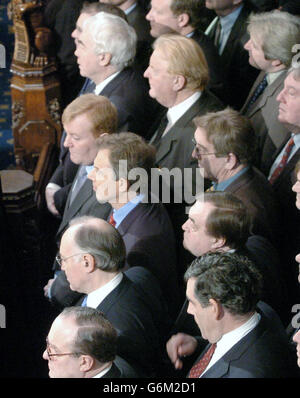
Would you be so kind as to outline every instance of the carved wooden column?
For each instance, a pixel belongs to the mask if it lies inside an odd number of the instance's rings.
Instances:
[[[15,35],[15,45],[13,58],[11,66],[12,78],[11,85],[12,107],[12,127],[14,139],[14,148],[17,167],[33,173],[37,159],[43,147],[48,143],[54,144],[58,149],[62,130],[60,120],[61,114],[61,104],[60,90],[55,60],[47,54],[51,44],[51,34],[50,30],[42,26],[43,14],[42,0],[33,0],[29,2],[25,0],[12,0],[10,5]]]

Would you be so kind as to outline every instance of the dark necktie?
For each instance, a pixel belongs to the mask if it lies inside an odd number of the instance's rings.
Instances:
[[[248,103],[248,104],[246,109],[248,110],[255,102],[258,98],[263,92],[267,86],[268,84],[267,80],[267,76],[266,75],[262,81],[261,81],[257,87]]]
[[[281,159],[278,165],[273,172],[269,180],[269,181],[272,185],[274,182],[278,177],[281,173],[287,163],[289,156],[295,144],[294,143],[293,137],[291,137],[287,144]]]
[[[204,355],[201,358],[192,368],[189,373],[188,378],[199,378],[200,376],[204,371],[208,365],[211,359],[216,348],[216,343],[212,344],[211,345]]]
[[[168,124],[168,119],[166,114],[162,119],[159,126],[155,136],[154,135],[154,140],[150,143],[153,145],[157,147],[164,132]]]
[[[216,24],[216,27],[214,37],[214,44],[219,51],[220,42],[221,32],[222,26],[221,28],[220,18],[218,18],[218,20]]]

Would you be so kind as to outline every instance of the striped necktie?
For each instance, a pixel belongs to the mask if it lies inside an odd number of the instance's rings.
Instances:
[[[294,141],[293,137],[291,137],[287,144],[281,159],[278,165],[273,172],[269,179],[269,181],[272,185],[274,182],[279,176],[287,163],[288,159],[293,148],[295,144]]]
[[[213,343],[201,358],[192,368],[189,373],[188,378],[199,378],[200,376],[204,371],[207,367],[213,355],[216,348],[216,343]]]

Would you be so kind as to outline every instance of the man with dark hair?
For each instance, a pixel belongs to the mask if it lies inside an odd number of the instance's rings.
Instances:
[[[247,30],[247,20],[251,12],[255,11],[253,5],[246,0],[206,0],[206,7],[215,12],[217,16],[208,27],[205,32],[208,36],[215,44],[221,59],[221,64],[224,71],[224,77],[229,87],[229,97],[226,103],[239,110],[242,106],[247,96],[252,85],[258,74],[257,70],[249,64],[247,51],[244,49],[244,45],[248,39]]]
[[[130,365],[124,360],[117,356],[117,331],[101,312],[95,309],[87,307],[68,307],[62,311],[53,322],[47,337],[46,344],[46,349],[43,354],[43,358],[48,361],[49,373],[49,378],[111,378],[138,377],[138,375]]]
[[[206,36],[199,26],[201,19],[201,14],[204,7],[203,3],[198,0],[152,0],[150,10],[146,17],[150,21],[151,27],[151,34],[155,39],[166,33],[176,33],[191,38],[196,41],[201,48],[205,56],[208,66],[210,78],[208,88],[217,96],[226,103],[228,92],[226,91],[225,82],[223,71],[219,57],[213,42]]]
[[[256,308],[261,295],[262,277],[254,265],[246,258],[233,253],[211,253],[194,260],[185,275],[187,286],[186,292],[189,303],[188,312],[193,315],[203,338],[209,342],[198,358],[188,374],[188,378],[241,378],[296,377],[296,369],[291,355],[286,337],[275,327],[273,322]],[[182,365],[182,356],[192,355],[196,351],[198,344],[197,339],[189,335],[179,333],[171,338],[167,344],[168,355],[176,368],[180,369]]]
[[[117,353],[144,374],[155,376],[159,361],[159,353],[165,340],[167,314],[164,312],[165,308],[161,305],[156,305],[160,298],[161,294],[157,280],[148,271],[148,277],[152,286],[153,297],[151,301],[149,295],[145,293],[139,284],[134,282],[123,273],[126,255],[126,248],[121,235],[118,230],[104,220],[91,217],[84,217],[73,220],[61,239],[60,253],[57,259],[68,280],[71,289],[81,294],[77,305],[95,308],[103,312],[107,318],[118,331],[118,346]]]
[[[282,278],[282,271],[280,262],[277,251],[269,242],[265,237],[250,234],[251,220],[246,207],[240,199],[227,192],[215,192],[206,192],[190,209],[188,219],[182,227],[184,231],[184,236],[183,243],[184,247],[197,257],[209,252],[234,252],[240,255],[246,256],[254,262],[262,274],[263,280],[262,300],[271,306],[278,314],[285,325],[289,322],[288,308],[286,300],[286,287]]]
[[[253,167],[252,163],[256,152],[255,135],[250,121],[236,111],[229,108],[221,111],[194,118],[196,129],[194,136],[195,146],[192,156],[198,159],[198,164],[203,173],[203,176],[213,182],[211,189],[229,192],[240,198],[245,205],[252,219],[252,228],[250,232],[266,237],[276,246],[280,238],[279,219],[280,215],[275,196],[269,183],[263,174]]]
[[[173,228],[167,212],[162,204],[158,202],[158,199],[149,193],[150,173],[154,165],[155,149],[139,136],[131,132],[105,136],[99,143],[99,151],[94,163],[94,167],[88,177],[92,182],[96,197],[100,206],[109,205],[113,208],[107,219],[120,233],[124,241],[126,249],[126,267],[140,266],[146,268],[156,277],[167,300],[170,315],[175,316],[178,310],[179,300],[177,273],[177,261]],[[68,301],[75,294],[71,293],[63,272],[55,280],[51,290],[53,299],[66,306],[65,297]]]

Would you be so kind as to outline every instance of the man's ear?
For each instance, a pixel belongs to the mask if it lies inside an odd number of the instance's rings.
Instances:
[[[212,307],[212,312],[214,315],[215,320],[217,320],[221,319],[224,314],[224,310],[222,305],[216,300],[212,298],[208,300],[209,301]]]
[[[95,268],[95,260],[94,256],[88,253],[85,253],[83,256],[83,265],[85,269],[86,272],[89,273],[93,272]]]
[[[239,163],[237,156],[233,153],[229,153],[227,156],[225,167],[228,170],[233,170]]]
[[[213,238],[212,246],[211,247],[214,251],[218,251],[220,249],[225,246],[226,242],[224,238]]]
[[[123,193],[128,191],[129,185],[128,180],[126,178],[122,177],[118,180],[118,182],[119,192]]]
[[[95,360],[89,355],[81,355],[80,360],[80,371],[83,372],[87,372],[91,370],[94,364]]]
[[[98,55],[98,62],[100,66],[108,66],[110,64],[112,56],[110,53],[102,53]]]
[[[186,85],[186,78],[182,75],[174,75],[173,84],[173,90],[177,92],[181,91]]]
[[[183,13],[177,16],[178,27],[183,28],[187,26],[188,24],[189,26],[190,19],[189,15],[187,13]]]

